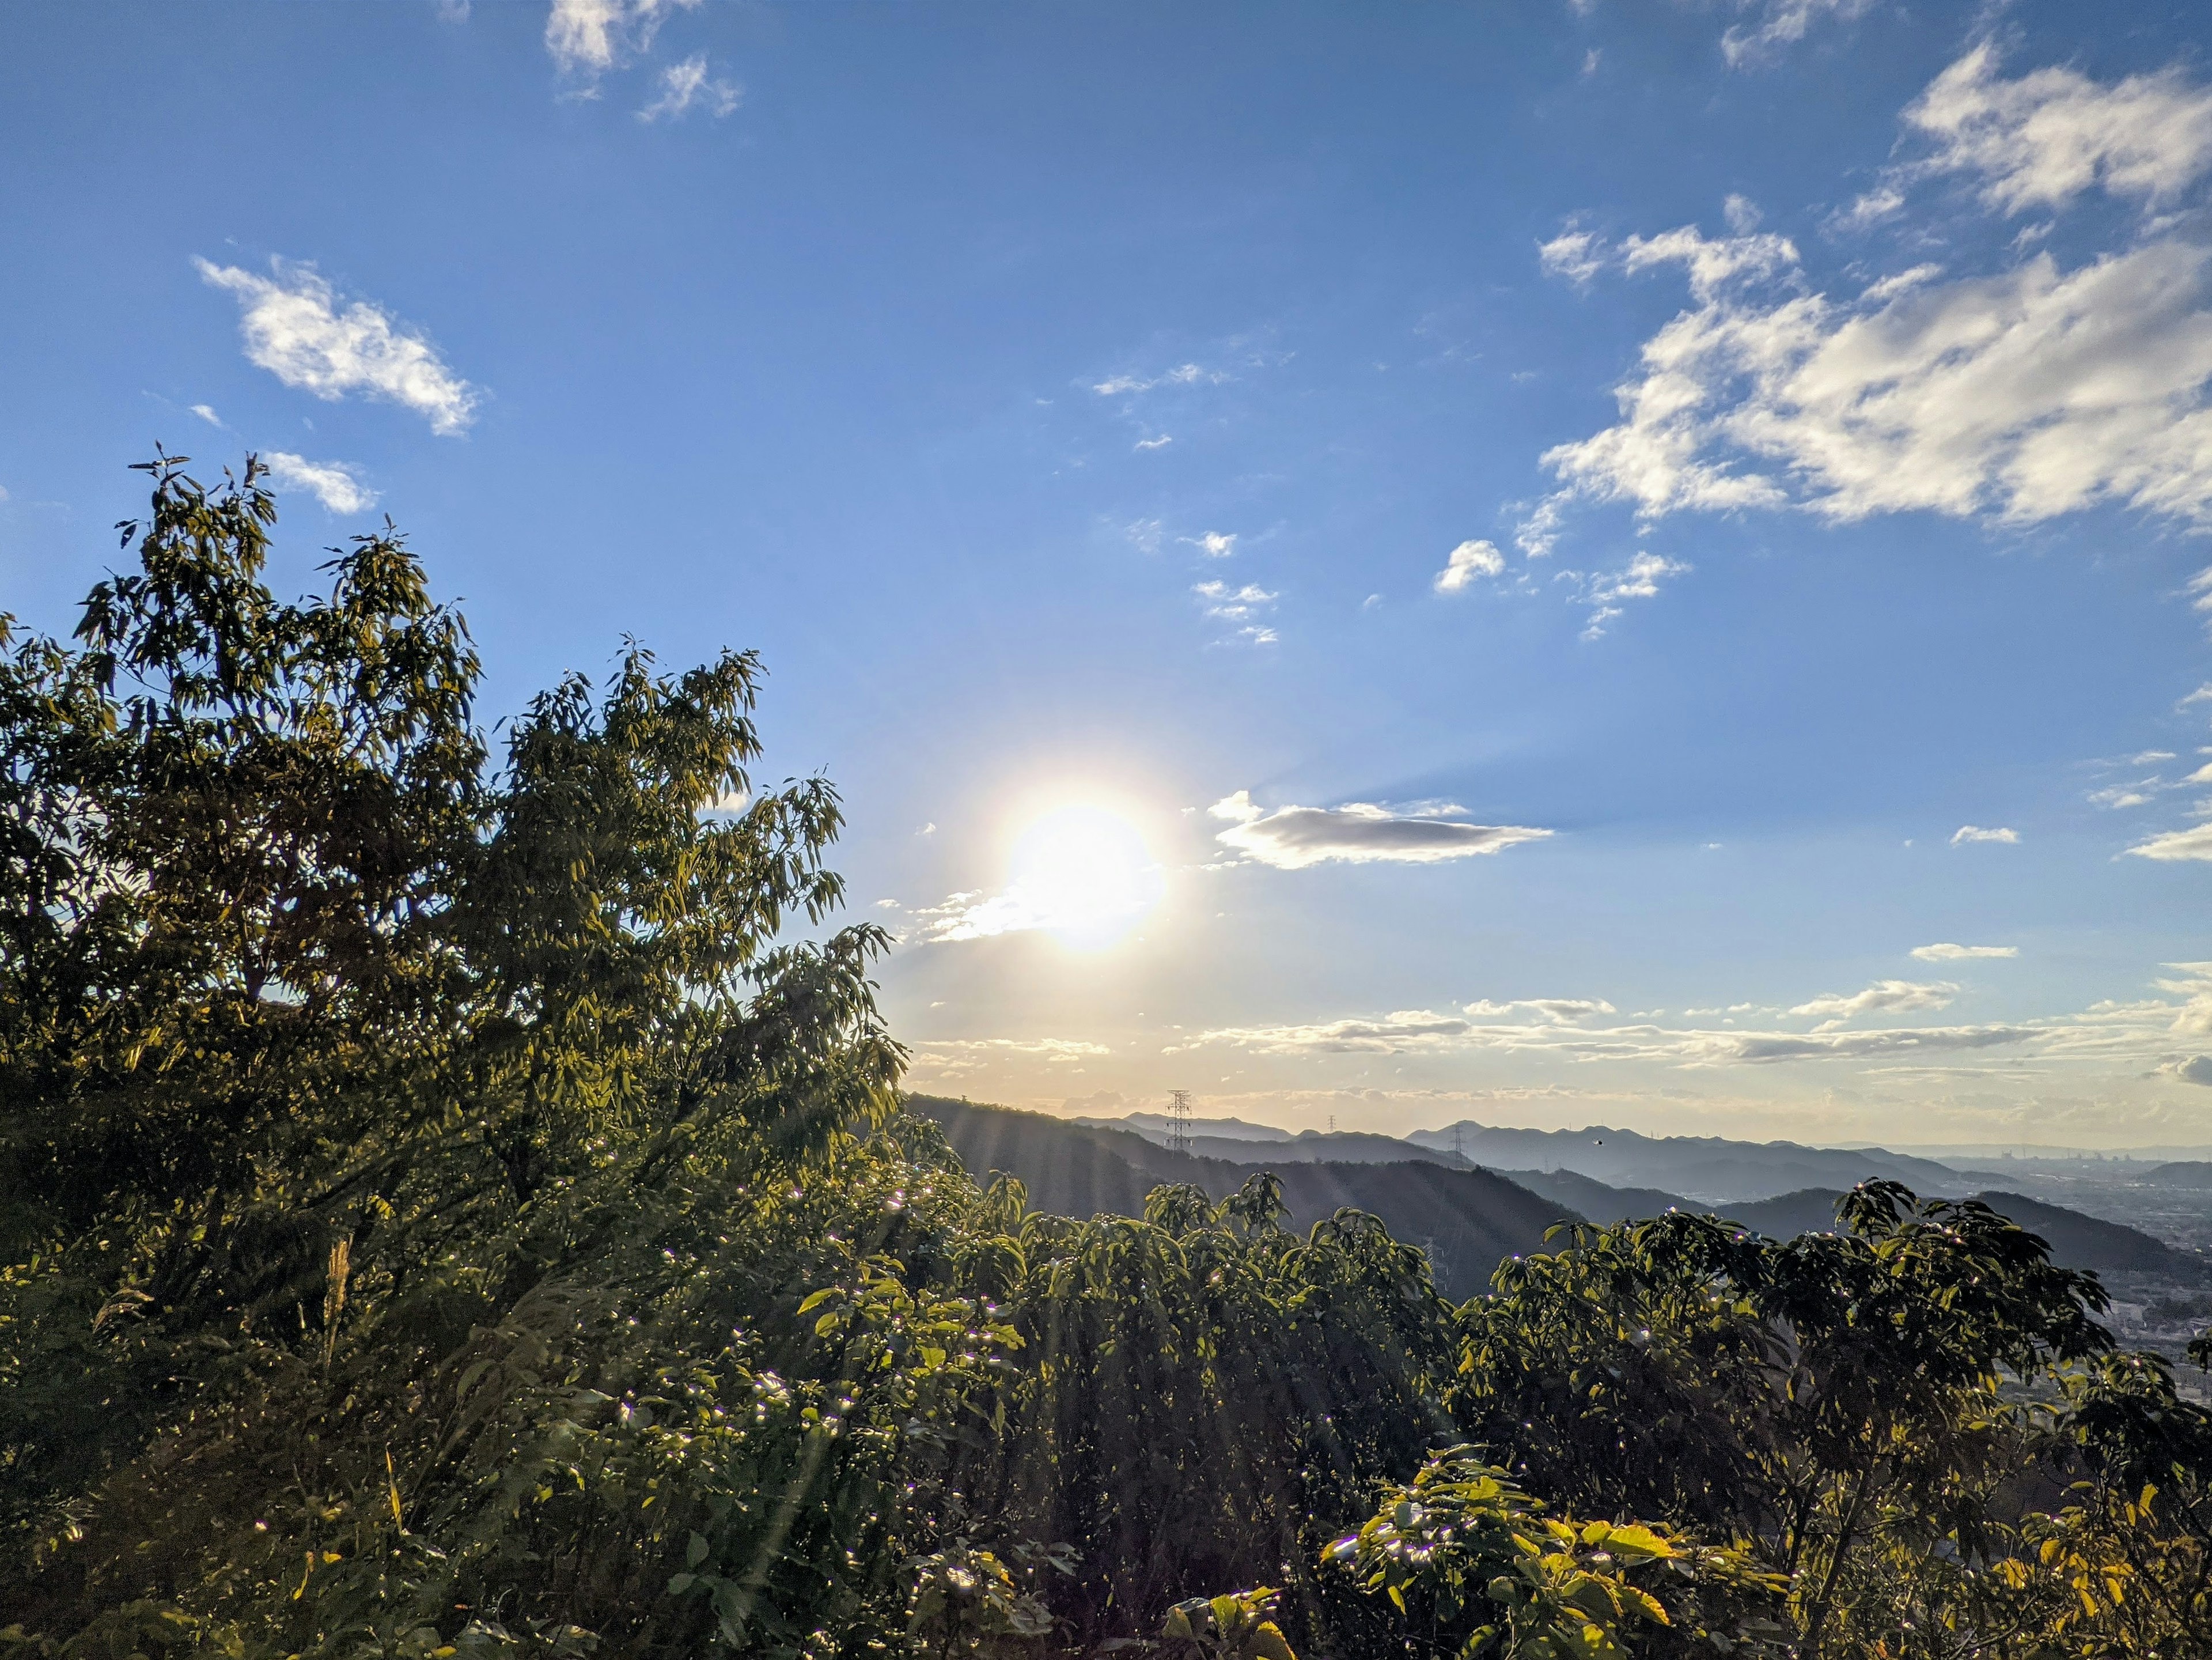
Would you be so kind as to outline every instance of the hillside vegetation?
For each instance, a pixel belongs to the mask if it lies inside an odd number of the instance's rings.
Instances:
[[[825,862],[842,808],[826,781],[762,783],[750,655],[668,675],[632,647],[605,684],[566,679],[507,722],[495,757],[472,708],[480,670],[465,629],[388,532],[338,553],[319,598],[283,602],[263,577],[275,509],[254,466],[215,489],[161,459],[125,572],[93,591],[74,642],[9,635],[0,687],[0,1637],[13,1654],[81,1660],[954,1656],[1412,1657],[2205,1655],[2212,1640],[2212,1426],[2155,1359],[2113,1352],[2100,1286],[1991,1209],[1871,1183],[1846,1195],[1838,1231],[1778,1242],[1689,1214],[1560,1233],[1456,1304],[1439,1293],[1422,1251],[1355,1207],[1297,1223],[1283,1177],[1157,1184],[1136,1216],[1053,1214],[1010,1180],[972,1181],[938,1124],[910,1110],[867,974],[886,936],[831,923],[842,889]]]

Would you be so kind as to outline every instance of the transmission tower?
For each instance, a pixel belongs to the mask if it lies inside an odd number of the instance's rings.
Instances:
[[[1190,1149],[1191,1104],[1189,1091],[1182,1090],[1170,1091],[1165,1146],[1171,1152],[1188,1154]]]
[[[1452,1150],[1455,1156],[1464,1163],[1465,1158],[1464,1147],[1464,1128],[1462,1122],[1455,1122],[1452,1128]]]

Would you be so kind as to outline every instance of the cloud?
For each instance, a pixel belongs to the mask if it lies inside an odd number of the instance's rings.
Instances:
[[[1948,1006],[1960,988],[1951,982],[1916,982],[1893,979],[1881,981],[1853,994],[1826,994],[1789,1009],[1793,1016],[1821,1018],[1832,1025],[1840,1025],[1871,1013],[1896,1013],[1941,1009]]]
[[[1044,1037],[1030,1039],[994,1038],[925,1041],[914,1044],[915,1069],[938,1074],[958,1074],[979,1070],[992,1061],[1018,1056],[1042,1060],[1049,1064],[1071,1064],[1111,1055],[1109,1047],[1082,1040]]]
[[[1204,384],[1219,384],[1231,377],[1224,371],[1205,369],[1194,362],[1188,362],[1150,377],[1129,374],[1115,375],[1091,386],[1097,394],[1109,397],[1137,394],[1164,386],[1186,386]]]
[[[1178,539],[1186,544],[1194,546],[1208,557],[1227,557],[1233,555],[1238,537],[1237,533],[1224,533],[1209,531],[1196,538],[1185,537]]]
[[[1605,268],[1601,240],[1596,234],[1580,229],[1571,219],[1558,236],[1537,246],[1540,268],[1546,274],[1563,277],[1580,286],[1585,286]]]
[[[1279,595],[1249,583],[1233,589],[1223,581],[1217,580],[1194,585],[1192,592],[1204,601],[1206,616],[1230,621],[1245,621],[1258,609],[1271,605]]]
[[[1984,200],[2006,214],[2060,207],[2091,188],[2154,205],[2171,200],[2212,167],[2212,90],[2190,87],[2178,68],[2101,85],[2070,68],[2045,68],[2009,81],[2000,78],[1996,49],[1984,41],[1946,70],[1903,114],[1906,125],[1934,143],[1934,153],[1912,171],[1980,174]]]
[[[1138,451],[1151,451],[1164,447],[1174,442],[1170,435],[1161,435],[1152,438],[1138,440],[1133,447]]]
[[[1482,999],[1465,1006],[1465,1013],[1473,1018],[1490,1020],[1522,1011],[1529,1011],[1554,1024],[1563,1024],[1618,1012],[1607,1000],[1590,999],[1538,999],[1513,1000],[1500,1004]]]
[[[1873,0],[1738,0],[1739,9],[1756,9],[1761,14],[1754,25],[1731,27],[1723,33],[1722,50],[1729,66],[1740,68],[1779,53],[1780,50],[1803,39],[1815,21],[1830,16],[1838,21],[1854,20],[1870,8]]]
[[[366,511],[375,505],[379,495],[360,480],[356,468],[343,462],[312,462],[289,452],[268,451],[258,456],[279,489],[313,494],[325,509],[335,514],[348,514]]]
[[[2177,710],[2187,708],[2199,702],[2212,702],[2212,682],[2208,682],[2178,701],[2176,707]]]
[[[1966,824],[1960,827],[1948,840],[1953,847],[1972,843],[1990,843],[2017,844],[2021,838],[2016,831],[2007,827],[1985,828]]]
[[[1206,617],[1238,624],[1237,635],[1255,644],[1275,643],[1278,637],[1274,630],[1255,620],[1259,613],[1275,601],[1279,595],[1249,583],[1232,589],[1226,582],[1216,580],[1194,585],[1192,591],[1200,600]]]
[[[2160,861],[2212,861],[2212,819],[2190,828],[2165,833],[2125,849],[2133,855]]]
[[[1542,456],[1562,485],[1523,520],[1523,545],[1548,550],[1566,507],[1577,502],[1623,502],[1648,520],[1670,513],[1796,508],[1837,523],[1913,510],[2023,526],[2110,502],[2196,528],[2212,528],[2211,246],[2154,220],[2134,242],[2068,268],[2046,250],[1990,274],[1951,276],[1924,264],[1838,295],[1808,291],[1796,246],[1770,233],[1708,236],[1692,226],[1609,246],[1588,239],[1549,262],[1570,276],[1595,263],[1628,272],[1679,265],[1694,302],[1644,342],[1637,373],[1616,390],[1620,421]],[[2154,206],[2212,170],[2212,95],[2170,72],[2102,86],[2068,70],[2002,81],[1985,47],[1948,69],[1905,113],[1908,126],[1934,142],[1930,158],[1903,167],[1840,219],[1868,224],[1902,206],[1904,184],[1937,173],[1971,173],[1993,210],[2059,206],[2092,187]]]
[[[1656,598],[1661,581],[1691,571],[1692,566],[1645,550],[1636,555],[1619,571],[1594,575],[1583,581],[1581,598],[1594,608],[1581,638],[1591,642],[1603,635],[1607,623],[1622,614],[1622,599]]]
[[[2212,1055],[2200,1055],[2176,1061],[2163,1070],[2181,1081],[2212,1087]]]
[[[1927,962],[1942,962],[1978,959],[2009,959],[2018,957],[2018,948],[2010,946],[1968,946],[1946,942],[1932,944],[1913,948],[1909,954],[1916,959]]]
[[[228,429],[226,424],[210,405],[202,403],[190,405],[190,412],[211,425],[220,429]]]
[[[552,0],[544,36],[546,47],[561,73],[587,77],[595,76],[650,46],[662,22],[674,9],[695,9],[702,0]]]
[[[1498,549],[1487,540],[1464,540],[1449,552],[1446,567],[1437,575],[1432,586],[1438,593],[1453,593],[1462,592],[1471,587],[1478,576],[1497,576],[1504,573],[1504,561]]]
[[[1569,1061],[1662,1062],[1686,1067],[1780,1064],[1795,1061],[1875,1060],[2021,1044],[2045,1037],[2045,1029],[2033,1026],[1901,1028],[1856,1032],[1765,1033],[1670,1029],[1644,1024],[1605,1028],[1547,1019],[1523,1025],[1492,1025],[1431,1011],[1408,1010],[1384,1015],[1279,1025],[1223,1028],[1200,1032],[1164,1052],[1172,1054],[1212,1046],[1229,1047],[1259,1055],[1294,1057],[1339,1053],[1406,1055],[1458,1052],[1546,1055]]]
[[[1164,530],[1163,521],[1156,518],[1133,521],[1125,528],[1125,532],[1130,542],[1142,552],[1150,555],[1157,554],[1161,549]]]
[[[1234,821],[1215,838],[1220,843],[1257,861],[1282,869],[1301,869],[1328,861],[1430,863],[1497,852],[1517,843],[1547,838],[1554,832],[1545,829],[1476,824],[1447,819],[1397,815],[1372,804],[1352,803],[1330,810],[1288,805],[1268,812],[1252,802],[1249,792],[1241,790],[1210,807],[1212,817]]]
[[[333,287],[310,266],[274,260],[270,277],[196,258],[193,264],[207,283],[234,294],[241,307],[240,329],[249,362],[272,373],[282,383],[334,402],[354,392],[397,403],[428,417],[434,433],[451,436],[466,430],[482,394],[452,372],[429,342],[369,301],[356,301],[343,305]]]
[[[659,95],[636,112],[638,120],[650,124],[664,119],[679,119],[696,104],[717,119],[728,115],[738,106],[743,90],[732,82],[711,77],[703,52],[663,69],[659,76]]]

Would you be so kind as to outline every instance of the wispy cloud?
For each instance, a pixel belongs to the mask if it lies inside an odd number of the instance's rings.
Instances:
[[[1451,550],[1445,567],[1437,574],[1432,585],[1437,593],[1456,593],[1468,589],[1479,576],[1496,577],[1503,573],[1505,562],[1498,549],[1487,540],[1466,540]]]
[[[991,1063],[1018,1058],[1040,1061],[1050,1064],[1079,1067],[1084,1061],[1112,1055],[1110,1047],[1089,1041],[1049,1037],[1028,1038],[990,1038],[924,1041],[913,1045],[915,1070],[939,1075],[957,1075],[981,1069]]]
[[[1826,19],[1850,21],[1870,9],[1874,0],[1735,0],[1739,9],[1756,11],[1759,15],[1753,23],[1729,27],[1723,34],[1722,50],[1729,66],[1739,68],[1765,61],[1803,39],[1815,22]]]
[[[2196,826],[2160,834],[2125,850],[2133,855],[2162,862],[2182,861],[2212,861],[2212,819]]]
[[[2171,201],[2212,167],[2212,90],[2190,85],[2178,68],[2103,85],[2071,69],[2053,66],[2004,80],[1995,46],[1984,40],[1946,70],[1904,113],[1905,125],[1934,144],[1931,155],[1901,170],[1904,177],[1945,172],[1979,175],[1984,201],[2006,214],[2059,207],[2093,188],[2153,206]]]
[[[738,107],[743,90],[734,83],[711,76],[703,52],[663,68],[658,77],[659,95],[636,112],[638,120],[647,123],[680,118],[696,106],[716,119],[726,117]]]
[[[1171,435],[1160,435],[1153,437],[1136,441],[1133,447],[1138,451],[1153,451],[1172,445],[1173,440]]]
[[[207,404],[202,403],[190,405],[190,412],[208,423],[221,429],[228,429],[227,425],[214,409]]]
[[[1550,830],[1521,826],[1476,824],[1452,819],[1400,815],[1376,805],[1352,802],[1330,810],[1288,805],[1268,812],[1252,801],[1249,791],[1241,790],[1212,805],[1209,814],[1231,824],[1216,836],[1218,842],[1252,860],[1290,871],[1327,862],[1364,863],[1389,862],[1427,864],[1498,852],[1508,847],[1551,836]]]
[[[552,0],[544,32],[545,46],[562,74],[592,77],[649,48],[661,25],[673,10],[696,9],[702,0]]]
[[[1235,552],[1239,535],[1208,531],[1195,538],[1187,537],[1178,538],[1186,544],[1196,547],[1206,556],[1218,558],[1231,556]]]
[[[1944,962],[1983,959],[2008,959],[2018,958],[2018,948],[2011,946],[1970,946],[1943,942],[1915,947],[1908,954],[1918,960],[1927,962]]]
[[[367,300],[346,302],[312,266],[274,260],[270,277],[198,258],[193,263],[205,282],[234,295],[241,307],[240,327],[248,361],[272,373],[283,383],[331,402],[356,392],[400,404],[426,417],[434,432],[452,436],[467,429],[482,397],[479,391],[452,371],[429,341]]]
[[[1875,1013],[1885,1014],[1940,1010],[1949,1006],[1960,988],[1951,982],[1917,982],[1887,978],[1855,994],[1826,994],[1789,1009],[1791,1015],[1824,1020],[1823,1031]]]
[[[1837,523],[1913,510],[2025,526],[2109,502],[2194,526],[2212,526],[2212,313],[2205,305],[2212,248],[2149,221],[2132,243],[2069,269],[2046,250],[1986,275],[1950,277],[1927,265],[1870,283],[1843,298],[1808,291],[1796,246],[1769,233],[1710,236],[1692,226],[1609,246],[1588,238],[1561,247],[1547,262],[1562,274],[1680,267],[1693,302],[1644,344],[1638,371],[1618,390],[1619,423],[1543,455],[1562,487],[1523,522],[1524,541],[1547,546],[1566,506],[1578,501],[1627,502],[1641,516],[1796,508]],[[2212,94],[2168,73],[2102,86],[2068,70],[2002,80],[1987,48],[1978,48],[1948,70],[1906,112],[1906,124],[1934,142],[1934,155],[1906,171],[1972,173],[1994,211],[2057,207],[2093,188],[2148,205],[2165,202],[2212,168]],[[1894,179],[1860,216],[1871,221],[1902,202]]]
[[[1648,551],[1638,552],[1620,569],[1585,578],[1582,586],[1582,599],[1593,609],[1581,637],[1587,642],[1601,638],[1610,623],[1623,614],[1623,601],[1632,599],[1652,599],[1659,593],[1661,582],[1691,571],[1691,565]]]
[[[1278,637],[1273,629],[1259,619],[1279,596],[1251,583],[1232,587],[1224,581],[1215,580],[1195,584],[1191,591],[1199,599],[1206,617],[1235,624],[1237,636],[1256,645],[1274,643]]]
[[[1960,825],[1949,839],[1950,846],[1979,843],[2017,844],[2021,839],[2015,830],[2006,827],[1986,828],[1972,824]]]
[[[1187,362],[1154,375],[1131,374],[1118,374],[1092,384],[1091,390],[1102,396],[1111,397],[1139,394],[1164,386],[1185,386],[1222,383],[1231,378],[1225,371],[1205,368],[1194,362]]]
[[[278,489],[311,494],[331,513],[350,515],[374,507],[379,496],[359,478],[357,468],[343,462],[314,462],[285,451],[262,451],[259,457]]]

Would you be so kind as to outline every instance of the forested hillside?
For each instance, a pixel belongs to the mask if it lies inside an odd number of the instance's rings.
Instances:
[[[164,459],[122,574],[93,591],[73,642],[9,633],[0,699],[0,1635],[12,1654],[68,1660],[388,1660],[1143,1655],[1211,1660],[1454,1656],[2178,1657],[2212,1653],[2212,1416],[2179,1399],[2162,1361],[2114,1351],[2101,1286],[1989,1207],[1869,1183],[1845,1197],[1838,1231],[1778,1242],[1690,1214],[1568,1231],[1502,1264],[1483,1294],[1447,1299],[1413,1242],[1350,1207],[1298,1225],[1284,1173],[1153,1185],[1138,1216],[1054,1214],[1012,1180],[973,1181],[937,1122],[912,1111],[868,974],[887,937],[834,922],[842,888],[826,860],[843,808],[826,780],[762,784],[750,656],[668,674],[632,647],[605,684],[565,679],[488,737],[468,634],[394,533],[360,538],[327,566],[325,593],[290,603],[264,580],[275,508],[256,467],[211,488]],[[1520,1190],[1426,1164],[1445,1205]],[[1357,1192],[1324,1166],[1306,1205]]]
[[[1000,1171],[1019,1178],[1036,1205],[1079,1218],[1101,1213],[1140,1217],[1149,1192],[1161,1183],[1188,1183],[1220,1200],[1260,1173],[1273,1177],[1292,1226],[1303,1231],[1347,1207],[1374,1214],[1400,1239],[1424,1249],[1442,1293],[1462,1298],[1480,1291],[1502,1258],[1541,1249],[1547,1231],[1554,1223],[1583,1219],[1577,1213],[1491,1172],[1451,1169],[1419,1158],[1389,1164],[1279,1159],[1276,1144],[1246,1145],[1244,1160],[1237,1162],[1174,1152],[1128,1132],[1085,1127],[1039,1114],[917,1095],[911,1107],[941,1124],[953,1148],[978,1180]]]

